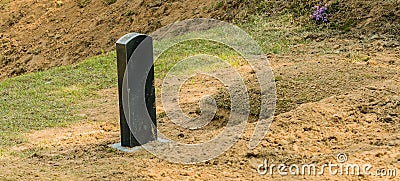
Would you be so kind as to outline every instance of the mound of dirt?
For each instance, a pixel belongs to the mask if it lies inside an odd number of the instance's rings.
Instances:
[[[376,1],[354,0],[352,1],[336,1],[332,6],[334,12],[331,18],[334,23],[344,30],[353,31],[360,34],[367,35],[386,35],[399,40],[400,32],[400,1],[396,0],[388,1]]]
[[[196,1],[180,1],[172,0],[166,1],[134,0],[89,0],[59,1],[49,0],[41,1],[29,0],[13,1],[12,2],[4,1],[0,2],[0,55],[0,79],[11,76],[19,75],[27,72],[38,71],[57,66],[71,64],[89,57],[113,50],[116,39],[129,32],[149,33],[161,27],[179,20],[204,17],[225,20],[233,23],[247,21],[250,14],[261,14],[266,17],[284,13],[291,13],[297,22],[309,24],[310,15],[314,6],[319,4],[320,0],[304,1],[299,0],[291,1],[267,1],[245,0],[237,1],[227,0],[214,2],[210,0]],[[381,40],[380,34],[386,35],[397,41],[388,47],[399,46],[400,22],[399,1],[394,0],[388,1],[337,0],[326,2],[330,4],[331,22],[327,25],[312,25],[311,28],[315,28],[328,26],[336,30],[343,30],[334,33],[339,34],[346,32],[351,35],[356,34],[357,38],[363,35],[370,35],[372,39]]]
[[[382,81],[399,77],[399,70],[392,67],[394,65],[384,62],[383,58],[398,62],[398,57],[387,55],[381,56],[377,55],[373,57],[375,64],[380,64],[379,66],[371,65],[371,62],[367,62],[360,60],[355,63],[349,63],[344,54],[338,61],[338,56],[328,55],[320,56],[305,54],[307,55],[297,55],[297,60],[292,57],[294,56],[270,57],[273,67],[277,89],[277,104],[275,116],[292,110],[305,103],[316,102],[331,96],[343,94],[377,81]],[[255,116],[259,116],[261,104],[261,96],[260,85],[255,74],[250,74],[245,80],[247,88],[249,92],[250,100],[250,113]],[[230,109],[231,103],[229,98],[230,96],[228,89],[220,89],[214,96],[219,107]],[[317,49],[315,45],[314,49]]]
[[[117,39],[126,33],[133,32],[147,33],[179,20],[191,18],[210,17],[215,3],[211,0],[203,1],[178,1],[172,0],[167,2],[144,0],[121,0],[115,1],[88,0],[62,1],[47,0],[43,1],[29,0],[13,1],[0,7],[0,44],[1,48],[0,55],[0,79],[11,76],[33,71],[38,71],[52,67],[71,64],[91,56],[98,55],[113,50]]]

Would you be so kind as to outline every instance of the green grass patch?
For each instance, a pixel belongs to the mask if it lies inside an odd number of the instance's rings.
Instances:
[[[187,58],[201,54],[213,56],[217,57],[222,60],[227,62],[232,66],[237,67],[245,59],[242,59],[240,54],[231,48],[223,44],[217,42],[200,39],[195,39],[181,42],[172,46],[164,52],[156,59],[155,64],[155,77],[160,79],[164,78],[169,71],[180,61],[187,59]],[[205,68],[201,66],[211,66],[213,65],[207,64],[203,65],[199,64],[188,66],[190,68],[186,70],[182,70],[182,72],[187,71],[191,72],[192,69]],[[203,61],[207,62],[207,60]]]
[[[309,40],[305,40],[302,38],[306,32],[306,28],[301,26],[296,25],[294,22],[295,20],[291,14],[285,14],[285,15],[266,17],[268,16],[257,15],[253,15],[249,17],[249,22],[239,25],[242,28],[252,36],[258,43],[260,47],[262,47],[264,53],[274,54],[278,54],[282,53],[289,52],[292,45],[299,44],[305,44],[310,42]]]
[[[0,102],[0,146],[3,151],[5,147],[15,145],[24,141],[20,134],[32,130],[39,130],[44,128],[67,125],[81,119],[76,112],[85,107],[85,101],[92,99],[97,96],[96,91],[103,89],[117,86],[116,56],[114,52],[104,55],[91,58],[75,65],[61,67],[42,72],[33,73],[5,80],[0,83],[0,93],[1,97]]]

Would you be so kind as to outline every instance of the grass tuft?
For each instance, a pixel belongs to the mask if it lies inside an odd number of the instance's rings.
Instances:
[[[81,118],[76,114],[84,105],[85,100],[89,100],[96,97],[96,91],[103,89],[117,86],[116,61],[116,55],[114,52],[108,54],[87,59],[79,64],[61,67],[42,72],[33,73],[5,80],[0,83],[0,93],[1,97],[0,102],[0,147],[16,145],[25,141],[20,135],[24,132],[32,130],[38,130],[49,127],[64,126],[74,122]]]

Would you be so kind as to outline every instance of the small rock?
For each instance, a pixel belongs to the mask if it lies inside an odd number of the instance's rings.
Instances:
[[[366,64],[369,65],[377,65],[378,63],[376,61],[372,60],[368,60]]]
[[[57,34],[53,37],[56,39],[60,39],[62,36],[59,34]]]
[[[387,123],[393,123],[394,122],[392,118],[393,117],[388,116],[384,118],[383,121]]]
[[[281,144],[284,145],[288,145],[290,143],[286,140],[281,140]]]
[[[399,43],[395,41],[389,41],[391,42],[386,42],[384,45],[384,47],[389,47],[394,48],[399,46]]]
[[[380,47],[376,48],[377,51],[383,51],[385,48],[382,46],[378,46]]]
[[[23,59],[24,64],[25,63],[27,63],[32,60],[33,56],[31,55],[28,56]]]
[[[253,168],[253,169],[257,169],[259,165],[263,163],[261,159],[261,161],[257,159],[253,158],[249,159],[249,163],[248,161],[249,166]]]
[[[374,35],[368,40],[377,40],[382,38],[378,35]]]
[[[335,50],[340,48],[340,45],[335,45],[334,44],[333,49],[335,49]]]
[[[293,144],[293,149],[294,151],[298,151],[299,147],[298,148],[297,144]]]
[[[354,49],[357,51],[362,51],[364,49],[362,47],[358,47]]]
[[[57,6],[58,7],[59,7],[63,6],[63,2],[61,1],[55,1],[55,2]]]
[[[365,114],[365,121],[369,123],[377,121],[377,117],[376,114]]]

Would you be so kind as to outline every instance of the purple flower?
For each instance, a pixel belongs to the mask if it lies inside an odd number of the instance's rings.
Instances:
[[[326,4],[323,6],[316,6],[314,7],[315,11],[314,9],[314,14],[312,16],[315,20],[320,22],[321,21],[325,23],[328,22],[328,15],[327,10],[328,12],[328,7]]]

